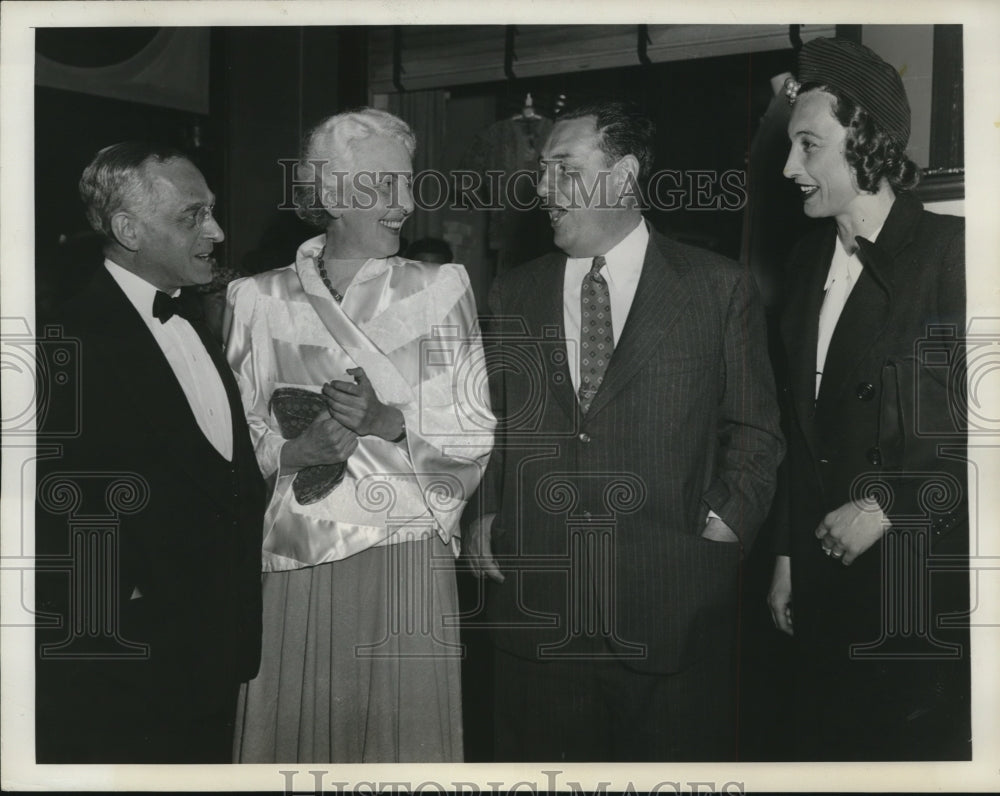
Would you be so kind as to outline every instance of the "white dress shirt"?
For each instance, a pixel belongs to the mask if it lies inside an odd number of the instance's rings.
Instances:
[[[605,263],[600,272],[607,281],[611,306],[613,339],[617,346],[636,292],[649,240],[649,231],[644,221],[640,220],[636,228],[605,255]],[[581,323],[581,294],[583,277],[590,271],[593,258],[568,258],[565,270],[563,295],[564,305],[564,321],[568,362],[574,393],[578,393],[580,381],[579,371]],[[711,509],[706,516],[706,520],[720,517]]]
[[[233,448],[232,417],[224,385],[218,371],[198,334],[187,320],[175,315],[163,324],[154,316],[152,310],[157,288],[140,277],[105,258],[105,267],[138,312],[164,354],[187,399],[201,431],[221,455],[228,461],[232,460]]]
[[[640,219],[637,227],[605,255],[605,263],[600,272],[607,282],[611,307],[613,339],[617,346],[633,301],[641,273],[650,234],[644,221]],[[566,263],[563,288],[564,318],[568,362],[574,393],[578,393],[580,382],[581,291],[583,278],[590,271],[593,257],[583,258],[568,258]]]
[[[818,395],[830,343],[838,321],[851,292],[860,278],[864,267],[855,252],[848,253],[838,235],[836,239],[835,249],[824,287],[825,294],[818,321],[818,327],[815,394]],[[881,230],[880,226],[869,239],[874,243]]]

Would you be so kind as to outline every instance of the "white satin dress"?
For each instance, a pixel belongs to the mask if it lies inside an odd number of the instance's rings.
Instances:
[[[494,426],[474,299],[465,270],[457,264],[430,265],[393,257],[366,261],[337,304],[321,280],[315,264],[326,238],[322,235],[303,243],[293,265],[234,282],[229,287],[227,356],[237,378],[260,467],[273,489],[262,532],[264,608],[263,659],[259,675],[240,691],[234,747],[236,763],[458,762],[462,760],[460,660],[454,562],[458,552],[459,516],[482,476],[492,447]],[[277,472],[283,439],[267,407],[273,391],[283,385],[318,391],[330,379],[351,381],[347,368],[363,367],[381,401],[402,410],[408,434],[400,444],[364,436],[349,460],[344,480],[322,501],[299,505],[290,486],[295,475]]]

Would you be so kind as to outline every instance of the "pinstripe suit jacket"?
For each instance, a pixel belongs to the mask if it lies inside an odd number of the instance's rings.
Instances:
[[[604,380],[586,417],[579,410],[568,370],[563,322],[564,254],[550,254],[515,269],[496,281],[489,297],[493,319],[486,333],[494,406],[500,420],[498,443],[487,473],[485,507],[496,512],[492,543],[506,582],[492,585],[487,608],[496,645],[532,660],[561,655],[572,638],[594,632],[607,638],[610,650],[635,670],[665,673],[680,670],[710,652],[719,622],[735,613],[740,549],[749,547],[769,507],[783,448],[762,312],[750,274],[725,258],[673,242],[652,230],[635,298]],[[711,508],[740,536],[741,545],[708,541],[699,536]]]

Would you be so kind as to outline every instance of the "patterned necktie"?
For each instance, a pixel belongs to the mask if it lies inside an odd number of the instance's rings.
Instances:
[[[587,413],[604,377],[614,346],[609,290],[605,278],[599,273],[605,262],[604,256],[598,256],[593,259],[590,271],[583,278],[581,290],[581,330],[579,402],[583,413]]]

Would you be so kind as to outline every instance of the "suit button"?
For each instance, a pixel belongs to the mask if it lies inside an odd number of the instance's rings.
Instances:
[[[590,435],[586,432],[581,432],[578,437],[579,441],[585,444],[591,441]]]
[[[871,401],[875,394],[875,388],[873,384],[869,383],[860,383],[856,390],[856,395],[859,400],[864,401]]]
[[[867,450],[866,457],[869,463],[876,466],[881,465],[882,461],[881,451],[876,445]]]

